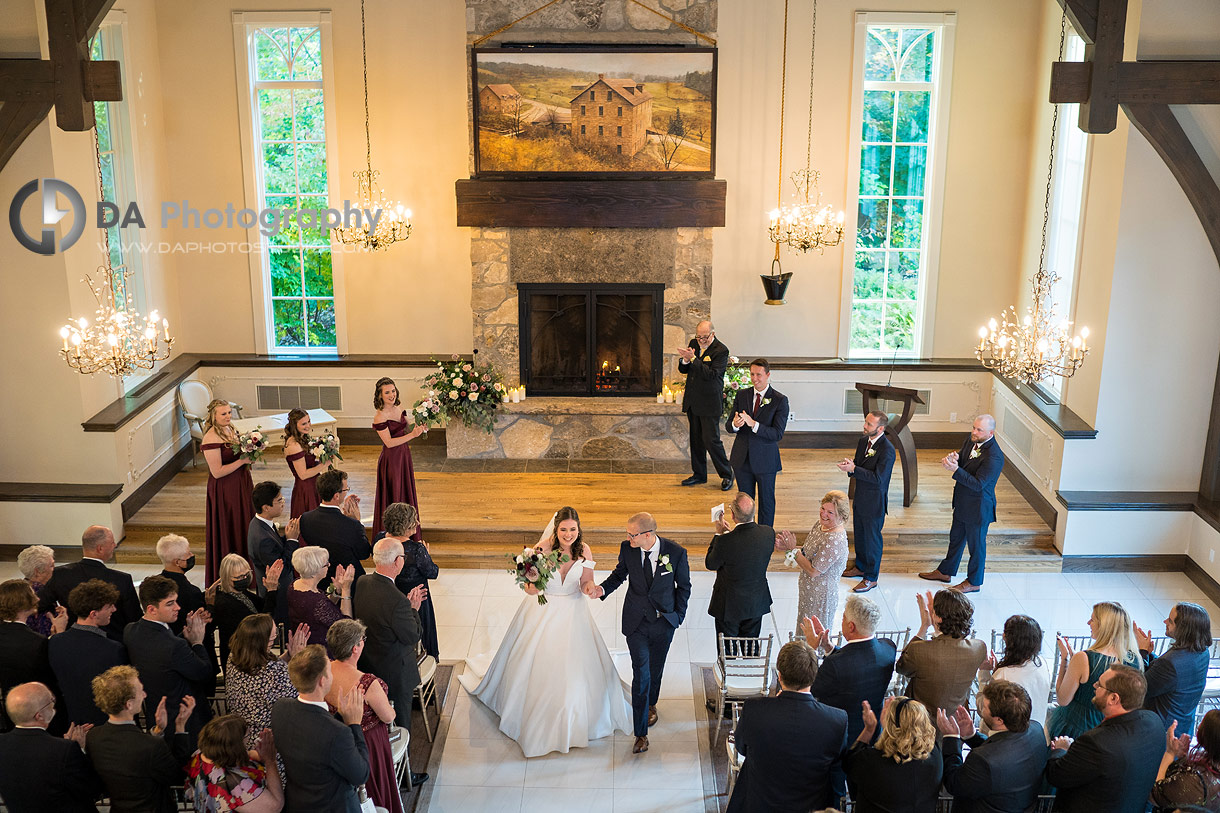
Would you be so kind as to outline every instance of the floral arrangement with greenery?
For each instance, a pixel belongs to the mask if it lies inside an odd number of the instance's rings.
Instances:
[[[748,364],[741,364],[737,356],[730,356],[730,363],[726,370],[722,395],[722,418],[727,419],[731,414],[734,401],[738,390],[753,387],[750,378],[750,368]]]
[[[493,432],[496,411],[503,400],[505,389],[500,377],[490,363],[481,365],[464,361],[454,354],[448,362],[437,362],[437,371],[425,377],[425,385],[429,388],[427,396],[413,404],[412,413],[415,421],[430,426],[437,426],[455,419],[469,426],[479,427],[489,433]]]

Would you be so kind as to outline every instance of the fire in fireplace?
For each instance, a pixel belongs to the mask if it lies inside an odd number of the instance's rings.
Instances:
[[[521,334],[521,378],[532,395],[652,395],[661,389],[663,311],[663,284],[527,284],[518,285]]]

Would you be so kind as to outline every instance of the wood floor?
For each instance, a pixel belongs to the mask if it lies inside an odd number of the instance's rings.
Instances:
[[[603,561],[623,541],[625,520],[639,510],[654,514],[660,532],[690,549],[693,567],[702,567],[702,555],[711,536],[710,509],[728,497],[713,484],[685,488],[678,484],[690,471],[686,462],[650,461],[447,460],[442,447],[425,446],[413,451],[424,535],[441,567],[499,567],[505,554],[521,545],[535,543],[554,510],[568,504],[580,511],[585,538]],[[931,569],[943,557],[951,515],[952,479],[938,464],[947,450],[920,450],[920,494],[910,508],[901,507],[901,470],[896,466],[891,485],[890,510],[884,533],[886,546],[882,569],[892,573]],[[151,548],[162,534],[173,531],[189,537],[202,558],[206,468],[200,457],[198,468],[187,467],[127,522],[119,559],[128,562],[156,561]],[[997,485],[998,516],[989,533],[988,570],[1000,572],[1059,570],[1062,563],[1052,544],[1053,532],[1006,478]],[[784,471],[777,479],[776,526],[802,534],[816,518],[820,499],[828,489],[846,489],[847,478],[833,466],[843,453],[836,449],[784,449]],[[354,494],[360,495],[366,523],[372,516],[378,446],[346,446],[341,464]],[[269,479],[281,483],[288,498],[293,479],[281,457],[274,456],[253,469],[254,482]],[[782,560],[776,556],[772,567],[782,567]]]

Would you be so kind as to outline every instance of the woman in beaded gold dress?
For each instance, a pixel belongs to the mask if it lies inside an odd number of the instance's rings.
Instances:
[[[799,631],[801,619],[815,615],[828,628],[833,626],[838,603],[838,583],[849,555],[845,525],[849,517],[849,504],[847,495],[841,491],[834,490],[827,493],[821,500],[819,519],[810,530],[803,545],[798,549],[793,531],[782,531],[777,534],[776,549],[784,551],[797,550],[794,559],[800,570],[798,581],[798,608],[795,628]]]

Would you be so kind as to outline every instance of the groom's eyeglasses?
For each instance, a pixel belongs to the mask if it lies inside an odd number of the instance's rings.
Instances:
[[[656,529],[649,529],[634,534],[628,533],[629,540],[633,540],[637,538],[646,534],[655,532]]]

